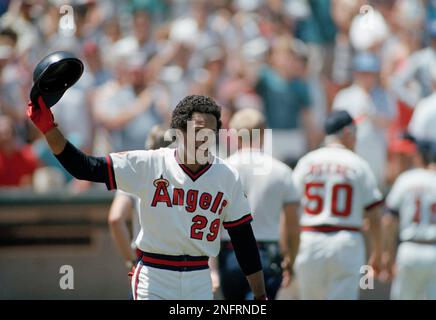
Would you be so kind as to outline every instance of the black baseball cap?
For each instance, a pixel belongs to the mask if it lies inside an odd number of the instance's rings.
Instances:
[[[64,51],[58,51],[50,54],[43,58],[36,66],[33,75],[34,83],[30,95],[30,99],[35,106],[38,106],[38,97],[41,96],[46,106],[50,108],[58,102],[67,90],[79,80],[84,70],[83,63],[71,53]]]
[[[347,111],[342,110],[340,111],[334,111],[327,115],[324,128],[327,135],[333,134],[354,123],[353,119]]]

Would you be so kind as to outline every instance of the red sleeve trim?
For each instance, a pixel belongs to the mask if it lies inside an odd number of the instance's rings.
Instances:
[[[251,222],[253,219],[251,214],[248,214],[237,220],[229,222],[225,222],[224,221],[223,226],[225,229],[232,228],[239,226],[245,223]]]
[[[107,154],[106,159],[107,167],[109,180],[109,184],[108,188],[109,190],[113,190],[116,189],[113,166],[111,157],[108,155]]]
[[[377,201],[371,204],[366,206],[365,209],[365,210],[369,210],[374,208],[384,203],[384,202],[383,198],[382,200]]]

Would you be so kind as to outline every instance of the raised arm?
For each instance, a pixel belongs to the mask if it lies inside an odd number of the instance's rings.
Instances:
[[[82,180],[86,180],[94,182],[106,183],[109,189],[116,189],[113,170],[110,158],[96,157],[88,156],[73,146],[63,135],[57,127],[51,110],[47,108],[42,98],[40,96],[38,99],[39,108],[35,106],[30,102],[27,107],[27,115],[38,129],[43,133],[50,148],[58,160],[69,173],[76,178]]]

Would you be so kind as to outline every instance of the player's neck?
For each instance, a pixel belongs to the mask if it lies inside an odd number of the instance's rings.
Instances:
[[[347,149],[347,147],[340,141],[336,139],[332,140],[326,140],[325,145],[327,147],[331,147],[342,148]]]
[[[239,147],[238,151],[242,152],[245,151],[262,151],[262,146],[253,146],[247,145],[243,145]]]

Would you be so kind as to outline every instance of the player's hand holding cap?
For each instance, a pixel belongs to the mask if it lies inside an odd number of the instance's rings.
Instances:
[[[45,104],[42,97],[40,95],[38,98],[38,103],[39,107],[35,107],[35,105],[31,102],[33,101],[29,101],[26,111],[27,115],[38,129],[44,134],[52,129],[58,125],[54,121],[53,115],[51,111]]]
[[[83,63],[72,54],[64,51],[57,51],[43,58],[37,65],[34,71],[33,76],[34,84],[31,90],[29,102],[26,111],[27,115],[39,130],[44,134],[56,126],[53,116],[49,108],[56,104],[67,90],[79,80],[84,70]]]

